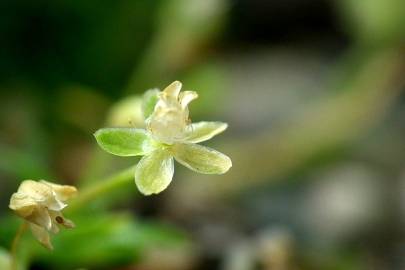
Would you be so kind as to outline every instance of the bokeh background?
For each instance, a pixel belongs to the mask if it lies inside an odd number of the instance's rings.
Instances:
[[[206,144],[229,155],[233,161],[233,169],[223,176],[199,176],[177,165],[174,180],[167,190],[158,196],[142,197],[131,180],[123,187],[112,189],[106,197],[96,198],[70,217],[77,223],[77,229],[63,232],[53,238],[55,252],[46,251],[26,232],[21,247],[22,269],[105,269],[180,270],[193,269],[250,270],[298,270],[405,269],[405,95],[405,0],[182,0],[54,1],[2,0],[0,7],[0,269],[7,269],[10,243],[20,221],[8,209],[8,200],[23,179],[41,179],[84,187],[96,184],[110,175],[137,163],[137,158],[120,158],[106,154],[98,148],[92,135],[98,128],[109,126],[140,126],[139,97],[145,90],[156,87],[163,88],[174,80],[182,81],[186,89],[198,91],[200,98],[191,105],[192,120],[221,120],[229,123],[229,130]]]

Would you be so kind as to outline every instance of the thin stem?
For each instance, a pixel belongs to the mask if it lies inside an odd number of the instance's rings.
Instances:
[[[76,211],[82,207],[82,206],[105,193],[110,192],[127,184],[133,181],[135,172],[135,165],[129,168],[115,174],[107,178],[82,189],[79,194],[79,195],[75,200],[71,202],[67,210],[68,212],[72,212]]]
[[[27,222],[22,223],[17,231],[12,243],[11,250],[11,270],[17,270],[18,268],[18,255],[17,253],[19,244],[22,236],[28,226]]]

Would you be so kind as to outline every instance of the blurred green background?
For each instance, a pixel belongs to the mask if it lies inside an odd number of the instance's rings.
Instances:
[[[200,98],[190,106],[192,120],[222,120],[231,125],[224,134],[207,144],[231,156],[234,165],[230,172],[222,176],[199,176],[177,166],[173,183],[159,196],[141,197],[132,181],[126,186],[112,190],[107,198],[98,198],[70,216],[77,223],[77,229],[63,232],[53,238],[55,252],[46,251],[26,232],[21,248],[22,269],[109,269],[172,270],[195,269],[248,270],[298,270],[405,269],[405,95],[405,0],[183,0],[53,1],[3,0],[0,4],[0,223],[0,269],[7,269],[10,243],[20,221],[8,209],[9,198],[23,179],[41,179],[84,187],[89,186],[137,162],[136,158],[125,159],[111,156],[98,148],[92,135],[96,129],[107,126],[140,126],[138,95],[151,88],[162,88],[175,80],[183,81],[185,89],[198,91]]]

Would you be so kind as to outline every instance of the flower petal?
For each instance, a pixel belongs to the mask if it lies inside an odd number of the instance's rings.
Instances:
[[[136,166],[135,179],[136,184],[141,193],[145,195],[157,194],[167,188],[171,181],[174,173],[174,164],[173,159],[167,151],[163,150],[156,150],[148,155],[143,157]]]
[[[40,181],[26,180],[19,186],[18,193],[27,195],[28,196],[38,204],[36,205],[48,208],[54,210],[61,210],[67,206],[67,205],[57,198],[57,195],[53,189],[51,185],[45,183],[45,181]]]
[[[66,201],[75,196],[75,194],[76,196],[78,191],[77,191],[76,187],[67,185],[62,185],[56,184],[43,180],[42,180],[39,182],[48,185],[53,189],[56,194],[57,199],[61,201]]]
[[[34,224],[30,224],[30,227],[32,232],[34,236],[42,245],[50,250],[53,250],[53,247],[50,241],[50,237],[48,232],[43,228],[39,226]]]
[[[223,154],[213,149],[203,146],[195,144],[177,144],[173,146],[174,157],[177,161],[190,169],[195,171],[199,173],[208,174],[222,174],[228,171],[232,165],[230,158]]]
[[[181,92],[179,96],[179,100],[180,104],[183,109],[187,108],[188,104],[193,100],[197,98],[198,98],[198,94],[194,91],[183,91],[185,92]]]
[[[35,209],[30,216],[24,218],[28,221],[49,231],[50,230],[52,229],[52,221],[48,211],[45,207],[36,206]]]
[[[171,99],[177,99],[178,96],[180,92],[182,85],[182,83],[178,81],[175,81],[168,86],[162,91],[163,96],[168,98]]]
[[[37,203],[37,202],[27,195],[20,193],[14,193],[11,198],[10,201],[9,208],[13,210],[20,216],[24,218],[30,216],[35,209],[36,209]]]
[[[40,204],[41,205],[44,207],[45,207],[50,210],[57,211],[59,211],[63,209],[68,206],[64,202],[59,199],[55,191],[53,191],[52,194],[52,196],[48,197],[45,202]]]
[[[198,123],[193,123],[187,127],[187,132],[186,141],[192,143],[197,143],[202,142],[208,140],[222,132],[228,127],[228,124],[221,122],[196,122]]]
[[[25,195],[29,197],[33,200],[38,203],[45,203],[48,199],[53,197],[54,193],[51,187],[42,183],[32,180],[24,180],[20,185],[17,192],[19,194]]]
[[[144,155],[150,152],[154,149],[153,141],[149,135],[146,131],[142,129],[130,128],[104,128],[97,131],[94,135],[97,141],[101,148],[110,153],[115,155],[122,156],[131,156]]]

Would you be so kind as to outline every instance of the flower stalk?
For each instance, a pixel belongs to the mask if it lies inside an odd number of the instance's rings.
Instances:
[[[128,184],[132,184],[133,179],[135,172],[135,166],[132,166],[119,172],[87,187],[82,188],[80,192],[78,197],[72,201],[67,210],[68,213],[77,211],[81,209],[85,205],[94,199],[112,191],[113,190],[118,189]]]
[[[12,242],[11,251],[11,270],[18,270],[18,249],[20,242],[22,236],[26,230],[27,230],[28,226],[27,222],[23,222],[18,229],[14,238]]]

